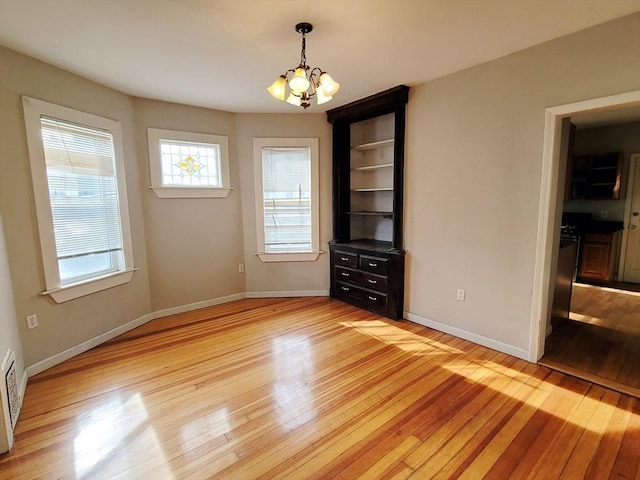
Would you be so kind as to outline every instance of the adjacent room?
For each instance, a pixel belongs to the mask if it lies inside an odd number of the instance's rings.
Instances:
[[[154,1],[0,0],[0,477],[101,479],[264,478],[638,478],[640,469],[640,207],[640,2],[636,0],[232,0]]]

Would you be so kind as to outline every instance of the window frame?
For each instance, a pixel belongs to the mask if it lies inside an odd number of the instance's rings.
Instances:
[[[151,182],[151,187],[159,198],[224,198],[228,196],[231,189],[230,182],[228,137],[220,135],[180,131],[155,128],[147,128],[148,148]],[[185,186],[165,185],[162,181],[162,173],[160,144],[161,140],[176,142],[210,144],[219,145],[220,151],[220,186],[199,186],[195,187]]]
[[[257,254],[262,262],[289,262],[316,261],[320,253],[319,208],[319,155],[318,138],[253,138],[254,154],[254,174],[256,229]],[[265,244],[263,186],[263,174],[262,170],[263,160],[262,151],[263,147],[298,147],[309,148],[311,177],[310,181],[311,197],[311,252],[288,252],[276,253],[266,252]]]
[[[110,288],[127,283],[132,279],[134,270],[133,253],[128,203],[121,124],[114,120],[25,96],[22,96],[23,107],[37,218],[46,289],[40,295],[49,295],[58,303],[64,302]],[[41,120],[43,116],[95,129],[108,131],[113,137],[114,158],[123,254],[123,264],[119,270],[99,275],[64,285],[61,284],[56,246],[45,155],[41,132]]]

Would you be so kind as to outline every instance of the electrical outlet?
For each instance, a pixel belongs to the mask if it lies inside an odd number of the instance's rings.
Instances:
[[[36,314],[31,314],[26,316],[26,320],[28,329],[32,329],[38,327],[38,323],[37,316]]]
[[[600,212],[600,218],[604,219],[608,218],[608,211],[604,210],[603,210],[601,211]]]
[[[456,297],[458,301],[464,301],[465,299],[465,290],[463,289],[458,289],[457,292],[457,297]]]
[[[244,273],[245,269],[245,268],[244,264],[239,264],[238,267],[238,272],[240,273]]]

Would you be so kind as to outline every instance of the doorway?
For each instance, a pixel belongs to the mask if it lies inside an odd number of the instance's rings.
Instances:
[[[554,278],[556,271],[559,247],[562,204],[564,197],[564,188],[562,188],[566,164],[561,154],[564,147],[566,154],[566,131],[563,145],[562,127],[563,119],[578,115],[585,116],[592,114],[602,117],[619,115],[638,109],[640,105],[640,89],[632,92],[550,108],[546,112],[545,135],[542,180],[542,191],[539,214],[536,266],[534,274],[534,284],[530,344],[530,361],[537,362],[544,355],[547,326],[550,322],[553,298]]]
[[[640,284],[640,153],[631,155],[629,166],[629,178],[625,208],[625,229],[622,236],[619,270],[621,275],[619,277],[622,282],[630,282],[636,284]]]

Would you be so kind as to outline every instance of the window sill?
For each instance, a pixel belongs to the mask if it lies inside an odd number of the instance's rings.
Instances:
[[[132,279],[134,271],[138,269],[137,267],[132,269],[113,273],[97,278],[88,280],[41,292],[40,295],[50,295],[56,303],[61,303],[94,293],[103,290],[127,283]]]
[[[152,188],[158,198],[223,198],[227,197],[231,189],[232,188],[216,187],[158,187],[152,186],[148,188]]]
[[[308,252],[286,253],[257,253],[257,255],[263,263],[280,262],[307,262],[316,261],[318,257],[322,252],[318,251],[316,252]]]

